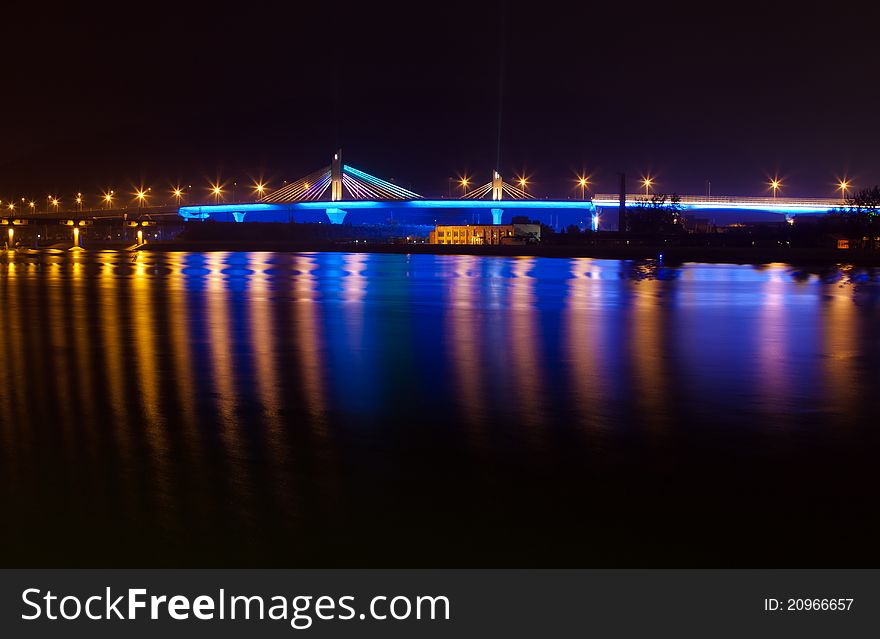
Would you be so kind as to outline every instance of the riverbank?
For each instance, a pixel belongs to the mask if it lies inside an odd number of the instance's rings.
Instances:
[[[459,255],[518,257],[546,257],[565,258],[582,257],[598,259],[639,260],[663,258],[666,263],[700,262],[705,263],[763,264],[780,262],[795,264],[826,265],[851,264],[861,266],[880,266],[880,251],[813,248],[789,248],[697,247],[559,245],[486,246],[351,242],[339,243],[267,241],[176,241],[147,243],[136,250],[156,252],[321,252]]]

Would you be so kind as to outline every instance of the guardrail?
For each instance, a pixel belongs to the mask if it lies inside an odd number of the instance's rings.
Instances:
[[[754,196],[707,196],[679,195],[681,204],[699,204],[703,205],[714,204],[772,205],[787,205],[800,206],[827,207],[832,208],[846,205],[846,201],[839,198],[805,198]],[[627,193],[626,202],[650,201],[653,194],[649,195],[634,193]],[[619,194],[597,194],[592,197],[593,201],[619,201]]]

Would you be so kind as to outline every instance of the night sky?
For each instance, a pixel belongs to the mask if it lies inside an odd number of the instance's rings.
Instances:
[[[848,175],[858,188],[880,181],[878,10],[827,2],[775,8],[769,4],[581,3],[575,6],[536,2],[527,5],[494,2],[391,5],[379,3],[287,3],[279,5],[243,2],[192,9],[148,4],[135,11],[120,4],[93,11],[78,5],[10,15],[4,29],[0,199],[99,192],[109,187],[122,194],[141,184],[164,194],[172,183],[192,184],[197,198],[214,179],[242,185],[261,175],[274,186],[326,165],[336,145],[344,147],[346,162],[429,195],[445,195],[449,178],[466,171],[478,183],[488,181],[497,151],[500,85],[502,122],[501,169],[509,179],[525,170],[537,195],[575,197],[574,178],[582,170],[592,175],[596,191],[614,191],[617,171],[626,171],[634,190],[638,176],[650,171],[660,192],[705,193],[708,178],[714,194],[763,194],[770,175],[783,177],[783,195],[832,196],[837,176]]]

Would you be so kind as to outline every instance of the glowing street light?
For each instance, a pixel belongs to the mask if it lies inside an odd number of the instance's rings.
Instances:
[[[219,203],[223,191],[219,184],[212,184],[212,192],[215,198],[215,203]]]
[[[114,194],[114,190],[110,190],[104,193],[103,198],[107,209],[110,209],[112,206],[112,202]]]
[[[578,184],[581,189],[581,199],[585,201],[585,191],[587,187],[588,183],[588,179],[584,176],[580,176],[578,180]]]
[[[266,187],[264,183],[260,181],[255,183],[255,190],[258,197],[258,201],[262,201],[265,193]]]
[[[83,202],[82,193],[78,192],[76,197],[75,200],[78,206],[79,211],[81,212],[82,210],[82,206]]]
[[[770,181],[769,185],[772,190],[774,199],[777,197],[777,191],[781,188],[782,184],[780,179],[775,178]]]
[[[15,208],[15,206],[13,202],[10,202],[8,205],[8,209],[13,212],[14,212]]]
[[[526,194],[527,180],[527,179],[523,176],[518,179],[518,182],[522,191],[523,191],[524,195]]]
[[[845,200],[846,198],[846,191],[850,188],[850,184],[845,178],[839,181],[838,187],[841,192],[841,198]]]
[[[30,201],[29,203],[28,201],[28,205],[31,210],[32,215],[34,212],[35,214],[35,203],[34,201]]]
[[[467,190],[470,182],[466,175],[460,179],[460,184],[462,188],[463,192],[463,196],[466,196],[468,191]]]
[[[55,212],[57,213],[58,212],[59,204],[60,201],[56,198],[53,198],[52,201],[52,206],[56,207],[55,208]]]
[[[644,177],[642,180],[642,184],[645,188],[645,196],[649,195],[649,190],[652,186],[654,182],[653,178],[649,177]]]
[[[180,186],[173,188],[172,193],[176,200],[178,206],[180,206],[181,199],[183,194],[183,190]]]
[[[141,207],[144,205],[147,195],[146,191],[141,188],[137,191],[136,191],[135,195],[138,201],[138,206]]]

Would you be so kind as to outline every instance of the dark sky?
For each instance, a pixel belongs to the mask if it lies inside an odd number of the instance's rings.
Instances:
[[[615,190],[617,170],[625,170],[633,183],[645,171],[656,176],[659,190],[701,194],[711,178],[713,194],[760,194],[772,174],[782,175],[785,195],[832,196],[836,177],[845,173],[862,186],[880,181],[880,81],[879,11],[841,3],[757,4],[583,2],[573,5],[535,1],[527,5],[508,3],[283,3],[243,2],[197,8],[151,4],[88,9],[77,3],[58,9],[32,3],[34,10],[12,12],[4,30],[0,198],[98,192],[110,186],[122,194],[140,183],[164,194],[172,182],[192,184],[197,194],[214,178],[245,183],[261,175],[275,185],[326,165],[336,144],[343,146],[346,162],[429,195],[445,194],[448,177],[465,171],[486,182],[496,156],[501,68],[502,170],[507,177],[526,169],[536,193],[560,197],[574,196],[573,177],[583,169],[593,175],[596,190]]]

